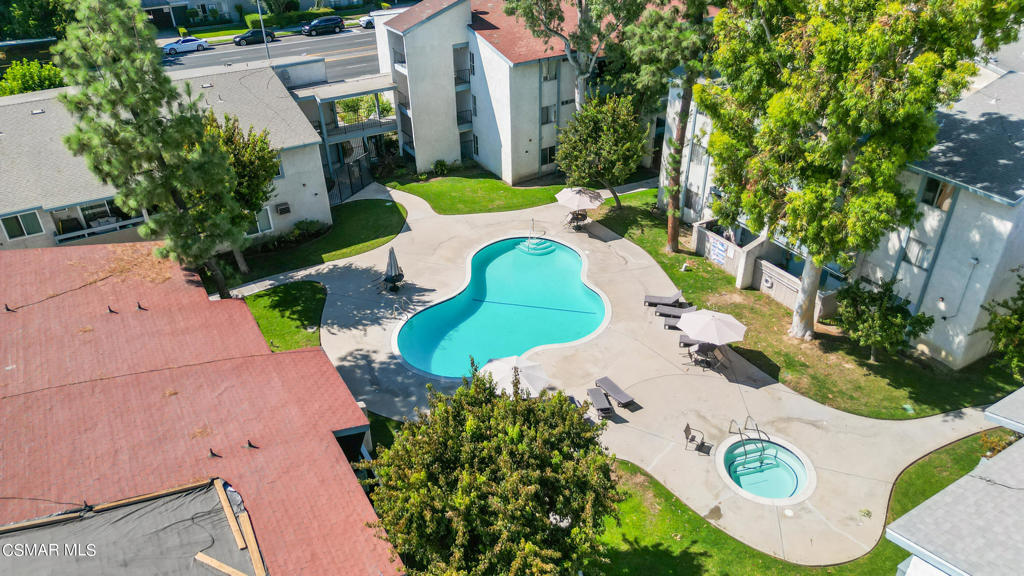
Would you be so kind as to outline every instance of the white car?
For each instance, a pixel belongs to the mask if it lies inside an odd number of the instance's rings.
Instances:
[[[184,37],[167,44],[163,48],[164,54],[173,55],[180,53],[195,51],[203,51],[210,48],[210,44],[206,40],[202,40],[194,37]]]
[[[375,28],[374,27],[373,17],[369,16],[370,15],[366,15],[359,18],[358,22],[361,27],[365,29]]]

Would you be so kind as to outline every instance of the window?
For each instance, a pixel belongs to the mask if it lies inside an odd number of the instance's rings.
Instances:
[[[475,75],[475,55],[473,52],[469,52],[469,60],[470,76]]]
[[[276,177],[274,178],[282,178],[284,175],[283,166],[283,162],[280,154],[278,154],[277,159],[278,172]]]
[[[699,202],[700,196],[698,192],[687,187],[685,191],[684,198],[684,208],[692,210],[696,210]]]
[[[556,79],[558,75],[558,70],[560,62],[557,60],[548,60],[542,62],[542,69],[543,81],[548,81]]]
[[[707,152],[705,147],[700,144],[694,143],[690,146],[692,147],[691,156],[691,164],[703,165],[706,157]]]
[[[555,121],[555,107],[556,106],[552,105],[541,107],[541,124],[544,125],[552,123]]]
[[[904,255],[904,261],[924,270],[928,269],[932,258],[933,248],[917,239],[911,237],[908,239]]]
[[[257,213],[253,224],[249,229],[246,234],[250,236],[264,233],[273,230],[273,226],[271,220],[269,208],[265,207],[258,213]]]
[[[475,155],[479,155],[479,143],[478,136],[474,134],[473,137],[473,154]]]
[[[556,154],[557,146],[549,146],[551,147],[541,148],[541,165],[546,165],[554,163],[556,158]]]
[[[569,99],[564,99],[561,101],[561,105],[568,105],[575,104],[575,98],[567,98]]]
[[[475,118],[477,115],[477,100],[475,95],[472,95],[472,113]]]
[[[0,219],[0,221],[8,239],[12,240],[17,238],[41,234],[43,230],[36,212],[27,212],[25,213],[11,216]]]
[[[948,211],[952,202],[953,193],[955,189],[955,185],[932,178],[928,178],[923,191],[921,201],[924,204],[935,207],[942,211]]]

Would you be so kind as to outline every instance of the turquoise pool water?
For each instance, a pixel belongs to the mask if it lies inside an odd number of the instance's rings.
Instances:
[[[480,366],[492,359],[517,355],[540,345],[571,342],[589,335],[603,323],[605,307],[601,297],[581,280],[582,260],[577,252],[557,242],[540,239],[513,238],[496,242],[483,248],[472,257],[470,281],[463,291],[451,298],[423,310],[413,316],[402,326],[397,337],[398,349],[408,363],[424,372],[445,377],[460,377],[469,374],[471,356]]]
[[[757,496],[775,499],[788,498],[796,495],[807,482],[807,471],[801,459],[788,449],[774,442],[755,440],[745,440],[731,445],[727,448],[724,461],[726,469],[731,479],[744,490]]]

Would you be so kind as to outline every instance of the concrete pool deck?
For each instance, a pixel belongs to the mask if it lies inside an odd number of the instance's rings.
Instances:
[[[441,382],[410,370],[392,350],[392,333],[409,314],[453,295],[465,282],[467,256],[496,238],[529,232],[532,220],[538,233],[576,248],[588,261],[587,279],[609,298],[611,320],[603,330],[582,344],[538,350],[527,356],[541,364],[559,387],[579,398],[601,376],[609,376],[637,400],[634,409],[617,409],[602,438],[609,451],[646,469],[696,512],[744,543],[783,559],[802,564],[830,564],[848,561],[868,552],[882,534],[891,487],[901,471],[922,455],[967,435],[992,427],[975,408],[909,421],[874,420],[831,409],[791,391],[731,352],[724,374],[693,367],[678,344],[678,332],[663,330],[662,320],[641,305],[644,293],[671,294],[676,288],[645,250],[593,223],[586,232],[574,232],[561,225],[567,211],[555,204],[512,212],[451,216],[438,216],[422,198],[376,185],[351,199],[386,198],[400,202],[408,210],[407,227],[389,244],[353,257],[263,279],[232,291],[237,297],[296,280],[314,280],[324,284],[329,292],[322,319],[321,344],[355,396],[376,413],[397,418],[408,417],[426,404],[426,383],[435,381],[437,390],[452,391],[459,383]],[[809,457],[817,473],[817,487],[807,500],[788,506],[761,505],[740,495],[715,470],[715,459],[686,449],[682,431],[686,423],[703,431],[716,450],[729,440],[729,421],[743,422],[751,416],[768,435],[789,441]],[[408,282],[398,294],[381,293],[379,279],[393,245]]]

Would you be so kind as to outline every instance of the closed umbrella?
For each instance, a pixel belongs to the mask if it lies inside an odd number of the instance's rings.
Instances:
[[[552,381],[544,372],[543,367],[539,364],[518,356],[512,356],[491,360],[480,369],[484,372],[490,372],[499,392],[505,392],[512,393],[512,381],[516,370],[518,370],[520,388],[520,392],[525,397],[537,397],[547,386]]]
[[[742,340],[745,334],[746,327],[732,316],[728,314],[706,310],[699,310],[694,312],[683,314],[676,323],[677,327],[693,339],[718,345],[722,345]]]
[[[555,195],[559,204],[564,206],[575,212],[597,208],[603,203],[604,199],[600,192],[580,187],[574,187],[570,188],[565,188]]]
[[[384,281],[388,283],[396,283],[401,282],[404,278],[404,274],[397,261],[397,258],[393,247],[389,248],[388,260],[384,277]]]

